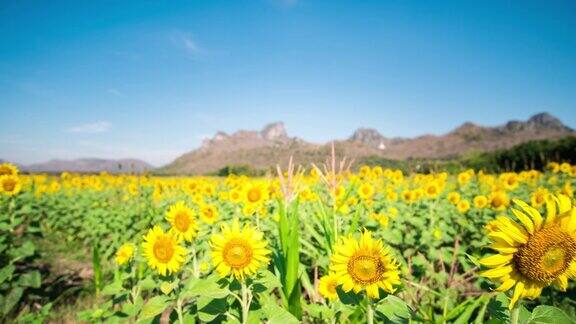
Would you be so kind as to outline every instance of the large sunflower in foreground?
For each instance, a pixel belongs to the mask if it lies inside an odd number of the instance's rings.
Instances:
[[[331,259],[330,270],[334,272],[338,278],[338,283],[342,285],[343,291],[348,292],[352,290],[357,293],[364,289],[366,290],[368,296],[372,298],[379,298],[379,287],[391,294],[395,290],[394,286],[400,283],[398,264],[392,257],[387,247],[384,246],[381,240],[374,240],[370,231],[365,230],[361,236],[359,241],[354,239],[351,235],[341,240],[335,247],[335,253]]]
[[[184,201],[180,201],[170,207],[167,212],[166,216],[166,220],[171,224],[173,229],[177,235],[185,239],[186,241],[191,242],[197,234],[198,226],[195,215],[194,211],[185,205]]]
[[[10,163],[1,163],[0,166],[0,176],[9,175],[14,175],[14,176],[18,175],[19,170],[18,169],[16,166]]]
[[[142,243],[143,253],[148,262],[148,264],[151,268],[157,270],[162,275],[173,273],[178,271],[183,263],[186,252],[185,248],[180,245],[181,239],[174,232],[170,231],[165,233],[157,224],[144,236],[144,242]]]
[[[235,219],[230,227],[227,223],[223,223],[221,229],[221,234],[213,234],[211,238],[212,256],[213,263],[220,275],[224,277],[231,275],[240,280],[244,280],[244,277],[253,275],[259,268],[268,264],[269,260],[267,256],[271,251],[267,249],[267,243],[263,238],[263,233],[254,229],[246,224],[242,229],[237,219]]]
[[[502,215],[492,222],[488,228],[488,236],[494,241],[489,247],[499,253],[480,260],[481,264],[491,269],[483,271],[480,275],[501,283],[495,290],[502,291],[514,290],[509,307],[513,308],[518,299],[523,298],[533,299],[540,296],[542,289],[550,285],[555,285],[562,290],[566,290],[569,278],[576,277],[576,209],[572,207],[570,200],[567,196],[562,195],[554,196],[549,195],[546,200],[547,214],[545,220],[536,209],[519,200],[513,201],[521,209],[511,209],[522,225]]]

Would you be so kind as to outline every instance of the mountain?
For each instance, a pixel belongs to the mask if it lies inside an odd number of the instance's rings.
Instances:
[[[115,160],[92,158],[82,158],[84,159],[66,160],[60,160],[54,159],[47,162],[28,165],[22,167],[23,171],[30,172],[36,172],[59,173],[64,171],[75,172],[100,172],[105,171],[111,173],[141,173],[153,169],[154,167],[143,161],[135,159],[125,159]]]
[[[547,113],[540,113],[533,116],[526,121],[510,121],[503,125],[494,127],[486,127],[467,122],[448,133],[440,136],[432,135],[426,135],[410,139],[397,140],[392,142],[383,137],[379,140],[386,145],[379,155],[392,159],[425,158],[444,158],[455,157],[472,152],[492,151],[497,149],[506,148],[531,140],[552,139],[576,134],[573,130],[566,126],[557,118]],[[379,148],[374,141],[361,140],[361,142],[375,148]],[[349,140],[355,140],[353,135]]]
[[[575,132],[549,113],[541,113],[533,116],[526,121],[510,121],[504,125],[493,127],[482,126],[467,122],[445,135],[425,135],[414,138],[387,138],[374,129],[360,128],[355,131],[352,136],[344,140],[334,141],[337,155],[358,159],[372,156],[400,160],[412,158],[447,158],[460,156],[468,153],[489,151],[513,146],[530,140],[545,139],[553,139],[568,136],[576,136]],[[184,154],[168,165],[158,170],[165,173],[186,174],[204,174],[216,171],[226,166],[247,165],[256,169],[266,169],[274,166],[278,163],[284,165],[292,155],[298,164],[306,165],[312,162],[324,162],[330,151],[331,143],[315,144],[288,135],[283,122],[276,122],[265,126],[261,131],[249,131],[243,130],[230,134],[223,132],[217,132],[214,137],[205,140],[200,148]]]

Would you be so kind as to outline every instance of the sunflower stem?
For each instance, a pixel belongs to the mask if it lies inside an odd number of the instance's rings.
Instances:
[[[369,297],[367,297],[368,302],[367,305],[367,314],[366,312],[367,320],[367,324],[373,324],[374,322],[374,312],[371,298]]]
[[[248,315],[252,298],[252,295],[250,290],[247,286],[244,280],[242,280],[241,286],[242,304],[241,302],[242,312],[242,323],[244,324],[248,323]]]
[[[520,306],[520,302],[517,302],[514,306],[512,310],[511,309],[510,322],[512,324],[518,324],[519,322]]]
[[[176,311],[178,316],[178,320],[180,324],[184,324],[183,313],[182,306],[183,302],[182,298],[178,298],[177,300]]]

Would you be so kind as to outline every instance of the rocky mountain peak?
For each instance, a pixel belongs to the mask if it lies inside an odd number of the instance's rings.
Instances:
[[[569,128],[562,123],[559,119],[552,115],[546,112],[542,112],[534,115],[528,119],[527,124],[534,126],[538,128],[544,128],[560,130],[569,130]]]
[[[262,129],[260,133],[263,138],[268,141],[283,140],[288,138],[288,136],[283,122],[275,122],[267,125]]]

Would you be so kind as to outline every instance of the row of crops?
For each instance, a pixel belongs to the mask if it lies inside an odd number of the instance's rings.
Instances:
[[[545,171],[528,170],[516,173],[489,174],[472,170],[459,173],[409,174],[379,167],[361,167],[358,172],[351,172],[344,162],[333,161],[326,166],[311,166],[305,171],[290,166],[273,177],[165,177],[99,174],[23,175],[12,164],[0,164],[0,321],[40,322],[58,319],[63,305],[75,298],[81,303],[72,314],[75,320],[90,322],[125,322],[326,323],[355,322],[470,323],[568,323],[576,319],[576,289],[572,280],[576,275],[576,212],[573,189],[576,167],[566,163],[551,163]],[[54,268],[67,264],[70,255],[81,253],[92,270],[80,287],[82,293],[67,291],[54,275]]]

